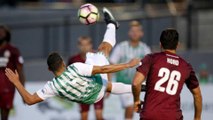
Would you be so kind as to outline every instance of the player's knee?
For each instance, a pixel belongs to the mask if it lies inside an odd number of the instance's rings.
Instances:
[[[96,109],[96,120],[103,120],[102,109],[100,110],[97,111]]]
[[[98,51],[100,51],[106,54],[109,54],[112,49],[112,47],[109,43],[105,42],[102,42],[98,49]]]

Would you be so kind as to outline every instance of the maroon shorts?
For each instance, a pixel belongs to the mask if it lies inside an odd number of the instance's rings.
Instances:
[[[0,108],[5,109],[12,109],[13,107],[13,101],[15,93],[13,92],[3,92],[1,93],[0,94]]]
[[[104,103],[103,104],[104,100],[104,99],[103,97],[100,101],[94,104],[93,103],[95,110],[99,109],[103,109]],[[83,112],[88,112],[90,107],[90,105],[86,104],[79,104],[80,108],[80,112],[82,113]]]

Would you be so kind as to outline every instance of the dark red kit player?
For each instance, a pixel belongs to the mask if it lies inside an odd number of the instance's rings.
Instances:
[[[6,67],[11,69],[14,70],[16,69],[17,71],[20,75],[20,79],[23,85],[25,80],[22,69],[23,67],[23,59],[19,52],[19,50],[15,47],[10,44],[10,39],[11,37],[9,29],[7,27],[0,25],[0,106],[1,116],[1,120],[8,120],[8,117],[10,109],[13,107],[13,102],[15,90],[15,86],[9,81],[5,74],[5,69]]]
[[[68,66],[69,65],[76,62],[80,62],[85,63],[86,57],[86,53],[89,52],[93,51],[92,48],[92,42],[90,37],[86,36],[81,36],[83,37],[80,37],[78,41],[78,45],[80,52],[80,53],[69,58],[68,62]],[[104,103],[104,99],[101,99],[100,101],[94,104],[94,106],[96,117],[97,120],[103,120],[103,111]],[[87,120],[89,115],[89,113],[90,105],[86,104],[79,104],[81,117],[81,120]]]
[[[165,29],[161,34],[160,41],[163,51],[159,53],[155,53],[147,55],[144,59],[141,60],[142,65],[138,67],[132,84],[133,86],[134,103],[135,111],[140,113],[140,119],[143,120],[183,120],[182,112],[180,106],[180,94],[184,84],[185,84],[191,92],[194,98],[194,105],[195,109],[194,120],[201,120],[202,104],[202,100],[201,93],[198,80],[193,70],[192,66],[188,63],[182,58],[176,54],[176,49],[179,43],[179,37],[178,32],[174,29]],[[140,96],[141,84],[146,78],[146,90],[145,97],[142,110],[141,107],[141,103],[139,97]]]

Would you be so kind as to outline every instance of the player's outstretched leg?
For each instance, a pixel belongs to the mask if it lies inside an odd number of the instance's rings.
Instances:
[[[132,86],[130,84],[126,84],[118,82],[108,82],[108,83],[107,87],[106,92],[109,92],[113,94],[119,94],[132,93]]]
[[[111,93],[114,94],[119,94],[132,93],[132,86],[131,85],[118,82],[108,82],[107,88],[106,91]],[[145,92],[146,90],[146,85],[142,84],[141,87],[141,92]]]
[[[117,30],[119,27],[119,25],[118,20],[117,22],[115,18],[109,10],[109,8],[108,10],[105,6],[103,9],[104,19],[107,25],[110,23],[114,24]]]
[[[111,93],[114,94],[119,94],[132,93],[132,85],[126,84],[119,82],[108,82],[106,91]],[[146,90],[146,85],[141,85],[141,92],[145,92]]]
[[[119,25],[119,24],[115,19],[111,12],[106,8],[104,6],[103,10],[104,18],[106,25],[107,23],[107,28],[105,33],[103,41],[100,45],[98,49],[98,51],[102,52],[107,56],[109,56],[109,54],[116,43],[116,29],[118,29]]]

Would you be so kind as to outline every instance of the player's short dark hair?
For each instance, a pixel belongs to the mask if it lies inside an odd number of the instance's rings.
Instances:
[[[0,29],[3,29],[4,30],[6,35],[4,39],[5,39],[6,42],[10,42],[11,40],[11,34],[10,30],[7,26],[3,25],[0,25]]]
[[[53,53],[50,53],[47,59],[47,63],[49,70],[53,71],[54,72],[58,70],[61,66],[63,62],[63,60],[61,56],[56,52],[51,52]]]
[[[134,20],[129,23],[129,27],[130,29],[134,27],[139,27],[143,32],[143,27],[140,21],[136,20]]]
[[[175,50],[177,47],[179,40],[179,35],[177,31],[177,30],[170,28],[163,30],[160,37],[160,41],[163,48],[164,49]]]

